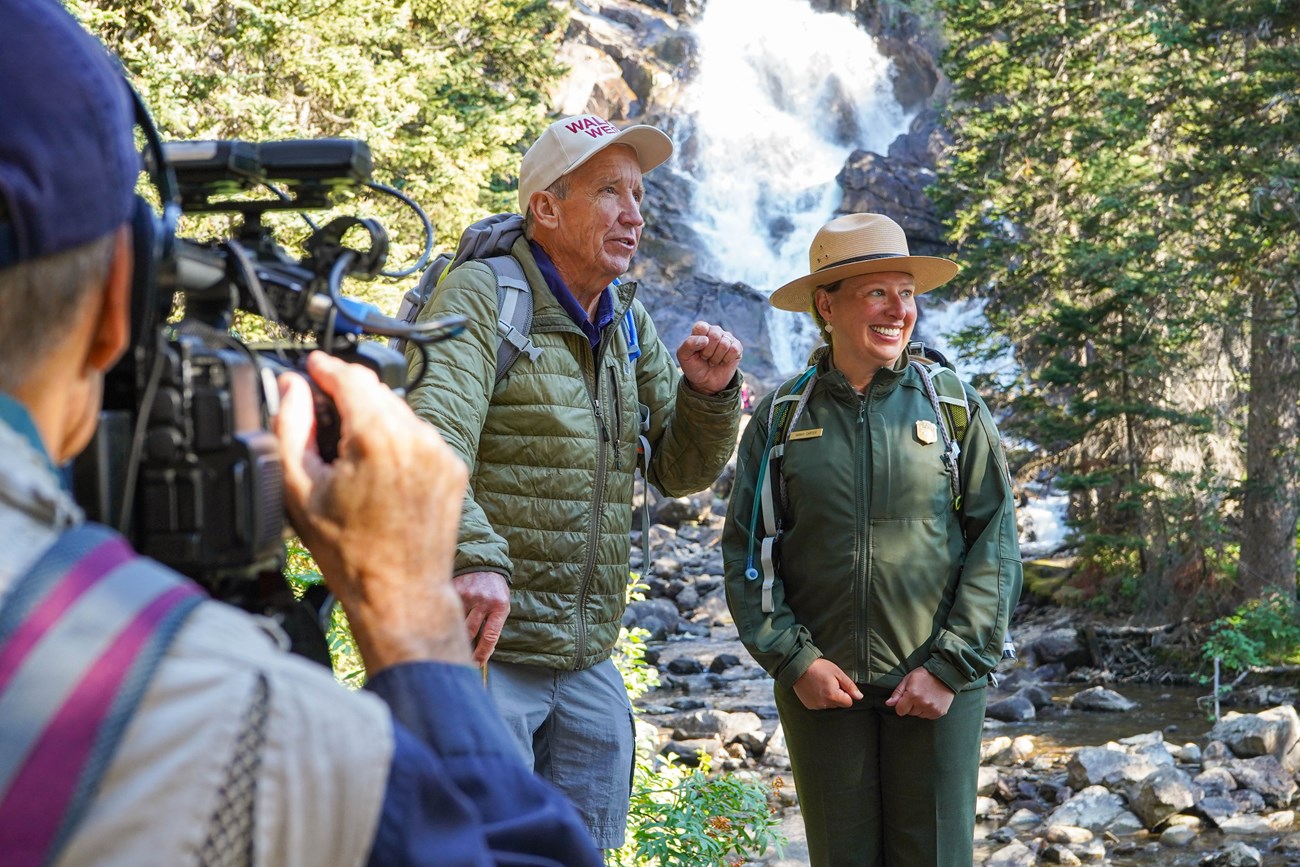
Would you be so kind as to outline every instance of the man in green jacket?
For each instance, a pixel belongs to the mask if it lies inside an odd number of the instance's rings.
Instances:
[[[519,358],[495,385],[498,317],[497,277],[483,261],[468,261],[445,276],[419,318],[459,313],[470,321],[463,334],[438,346],[408,400],[419,415],[435,424],[470,466],[471,484],[464,502],[455,570],[477,662],[486,667],[488,687],[529,761],[576,803],[600,848],[618,848],[623,842],[632,773],[634,722],[622,680],[610,659],[627,603],[633,475],[641,445],[647,480],[665,495],[679,496],[705,488],[719,476],[736,442],[740,407],[740,342],[719,326],[698,322],[676,353],[678,370],[630,282],[621,282],[642,236],[642,174],[665,162],[673,152],[670,139],[652,126],[621,129],[596,116],[584,114],[553,123],[524,155],[518,184],[523,230],[509,248],[528,281],[534,306],[530,338],[540,355]],[[412,357],[413,372],[424,362]]]

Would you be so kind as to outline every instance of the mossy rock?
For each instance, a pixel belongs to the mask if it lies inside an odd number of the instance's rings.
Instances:
[[[1073,558],[1043,558],[1027,561],[1023,564],[1024,576],[1024,588],[1021,597],[1031,597],[1044,602],[1051,602],[1057,604],[1069,604],[1070,600],[1063,598],[1073,590],[1067,583],[1073,574],[1074,562]]]

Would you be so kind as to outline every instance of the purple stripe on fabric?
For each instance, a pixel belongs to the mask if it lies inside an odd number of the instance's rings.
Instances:
[[[124,678],[160,623],[174,607],[197,592],[191,586],[181,585],[171,588],[150,602],[117,636],[112,647],[93,664],[33,748],[0,807],[0,840],[5,840],[5,864],[9,867],[39,866],[59,828],[95,742],[97,734]]]
[[[49,628],[57,622],[71,605],[103,576],[135,555],[130,547],[122,538],[112,538],[98,545],[76,563],[22,623],[0,650],[0,693],[6,689],[27,655]]]

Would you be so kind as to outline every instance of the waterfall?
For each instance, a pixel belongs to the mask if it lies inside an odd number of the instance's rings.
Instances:
[[[807,248],[817,229],[833,216],[842,195],[835,178],[856,148],[883,154],[912,121],[893,96],[893,64],[880,53],[873,37],[844,15],[812,11],[807,0],[709,0],[695,30],[699,48],[699,70],[686,95],[686,107],[693,117],[691,154],[683,166],[695,180],[691,226],[703,240],[702,267],[720,279],[745,283],[765,293],[808,271]],[[955,360],[964,379],[978,372],[992,373],[995,387],[1006,387],[1016,362],[1010,352],[978,371],[963,364],[947,340],[963,328],[984,323],[982,302],[971,299],[937,304],[927,297],[918,335]],[[1028,502],[1018,507],[1025,556],[1038,556],[1058,550],[1063,536],[1067,497],[1044,479],[1027,485]],[[809,317],[771,310],[769,318],[774,363],[785,375],[802,368],[816,336]]]
[[[883,153],[910,121],[892,94],[892,63],[881,55],[872,36],[858,28],[849,16],[812,11],[806,0],[710,0],[696,28],[701,64],[686,99],[694,120],[694,228],[705,242],[706,269],[722,280],[742,282],[767,293],[807,271],[807,248],[816,230],[832,216],[841,198],[836,178],[849,154],[858,148]],[[801,368],[814,338],[810,319],[774,311],[770,320],[776,365],[785,373]]]

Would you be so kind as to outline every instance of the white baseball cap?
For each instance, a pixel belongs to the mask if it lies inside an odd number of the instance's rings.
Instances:
[[[561,177],[577,168],[600,151],[613,144],[627,144],[635,150],[643,174],[665,162],[672,155],[673,145],[670,138],[660,130],[650,125],[634,125],[621,130],[600,116],[586,114],[567,117],[553,123],[544,131],[523,156],[519,177],[519,202],[522,214],[526,214],[532,194],[547,188]]]

